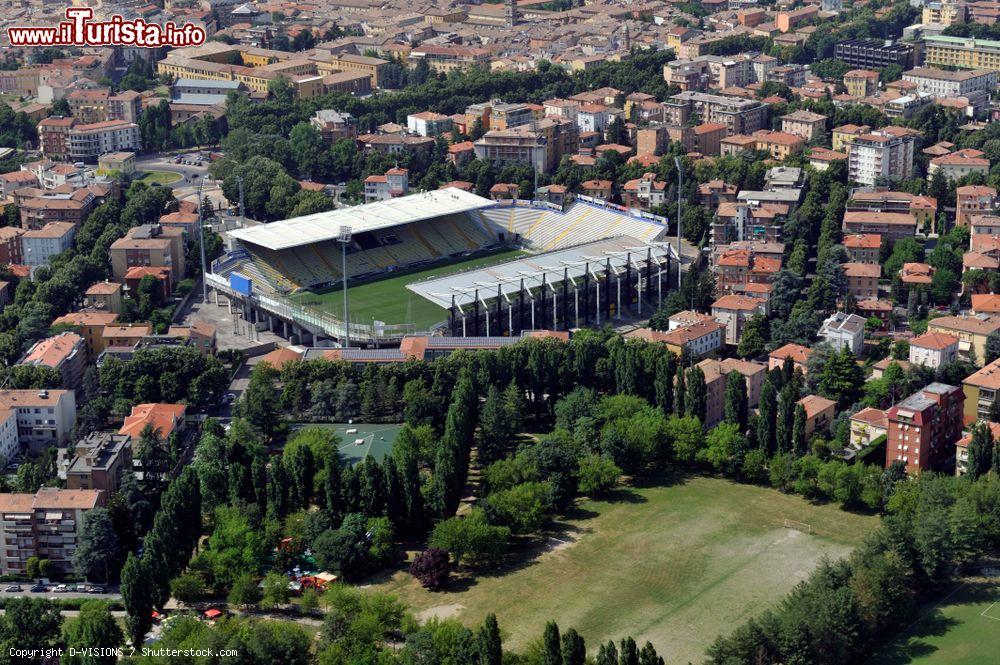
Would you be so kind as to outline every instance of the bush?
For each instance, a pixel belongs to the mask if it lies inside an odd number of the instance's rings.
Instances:
[[[486,513],[491,523],[507,526],[516,534],[525,534],[534,532],[540,529],[545,520],[546,514],[550,507],[549,497],[551,492],[551,485],[547,482],[527,482],[490,495],[484,502]]]
[[[579,490],[582,494],[593,497],[604,495],[617,485],[622,471],[613,461],[603,456],[595,454],[590,454],[580,459],[579,466]]]
[[[182,602],[188,603],[203,597],[206,593],[204,581],[198,573],[191,571],[187,571],[170,581],[170,588],[171,596]]]
[[[249,573],[243,573],[236,578],[229,593],[227,600],[229,604],[241,607],[250,607],[257,604],[261,598],[261,591]]]
[[[455,517],[439,522],[435,527],[428,541],[430,547],[448,550],[454,556],[456,563],[478,566],[486,565],[497,562],[503,557],[511,531],[506,527],[492,525],[487,521],[485,512],[480,508],[476,508],[464,517]]]
[[[434,590],[442,588],[450,578],[451,570],[450,556],[447,550],[439,548],[429,548],[416,556],[408,571],[426,588]]]

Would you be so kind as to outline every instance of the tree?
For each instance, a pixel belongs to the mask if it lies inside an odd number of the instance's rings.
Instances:
[[[74,571],[85,579],[94,581],[107,582],[111,579],[112,568],[119,555],[119,540],[107,508],[94,508],[83,515],[81,534],[72,560]]]
[[[694,365],[687,373],[686,384],[687,382],[687,393],[685,399],[686,409],[685,413],[695,417],[704,423],[706,411],[707,389],[704,372],[698,367]]]
[[[510,535],[510,528],[490,525],[483,510],[476,507],[463,518],[449,518],[438,523],[431,533],[427,543],[431,547],[444,549],[450,552],[457,563],[473,566],[487,565],[498,561],[506,551],[506,545]]]
[[[685,381],[685,370],[683,362],[677,362],[676,384],[674,388],[674,399],[673,412],[676,416],[681,417],[685,416],[686,398],[687,391]]]
[[[367,530],[367,521],[362,514],[353,513],[346,515],[339,529],[324,531],[313,544],[313,551],[318,565],[325,570],[335,571],[347,580],[353,580],[364,575],[368,568],[368,550],[365,543]]]
[[[72,665],[112,665],[119,661],[112,650],[124,644],[124,635],[113,616],[108,603],[96,600],[88,600],[80,605],[79,615],[65,625],[65,642],[69,650],[76,649],[76,654],[68,654],[60,661]],[[105,655],[100,655],[102,651],[110,651]],[[98,645],[102,646],[98,649],[93,648]]]
[[[151,574],[143,558],[137,558],[130,552],[121,573],[120,591],[126,613],[125,628],[127,636],[134,647],[140,648],[152,624],[153,598],[153,587],[150,583]]]
[[[265,608],[274,609],[287,604],[290,598],[289,581],[283,574],[276,572],[270,572],[264,577],[261,601],[261,606]]]
[[[987,336],[985,346],[985,363],[990,364],[1000,357],[1000,329],[992,332]]]
[[[489,613],[485,619],[477,635],[476,644],[476,649],[479,660],[477,665],[502,665],[503,658],[502,651],[502,640],[497,620],[495,614]]]
[[[187,603],[203,597],[206,593],[205,584],[201,575],[192,571],[187,571],[174,578],[170,583],[170,596],[184,603]]]
[[[725,396],[724,417],[725,421],[737,425],[740,432],[745,431],[747,423],[748,414],[747,387],[746,380],[742,373],[733,370],[727,376]]]
[[[578,489],[581,494],[592,497],[598,497],[604,495],[617,485],[622,471],[613,461],[601,455],[591,454],[580,458],[579,465],[579,478]]]
[[[553,620],[546,623],[543,636],[543,665],[562,665],[562,656],[560,636],[557,624]]]
[[[479,462],[484,467],[503,457],[513,438],[514,432],[511,427],[512,423],[512,415],[502,392],[494,385],[488,389],[486,400],[480,414],[480,423],[478,453]]]
[[[993,462],[995,443],[990,425],[985,422],[980,422],[973,428],[972,439],[968,447],[967,474],[970,480],[974,481],[990,472]]]
[[[759,313],[753,316],[743,329],[736,351],[738,356],[744,359],[751,359],[759,356],[764,353],[767,336],[767,320]]]
[[[806,429],[807,423],[807,416],[803,405],[800,403],[795,406],[793,418],[793,423],[791,435],[792,439],[791,443],[792,449],[797,455],[804,455],[807,451]]]
[[[13,664],[28,663],[44,663],[47,659],[39,656],[31,657],[18,657],[12,650],[26,648],[43,650],[52,649],[62,644],[61,635],[62,618],[60,610],[53,602],[40,598],[12,597],[7,599],[4,615],[0,619],[0,647],[4,656],[4,662]]]
[[[586,652],[585,641],[574,628],[571,628],[563,635],[561,648],[562,654],[562,665],[585,665],[586,661]]]
[[[242,573],[236,577],[227,597],[227,602],[232,605],[239,607],[249,608],[261,601],[262,596],[261,591],[250,573]]]
[[[440,548],[429,548],[416,556],[409,569],[411,575],[418,579],[424,588],[435,590],[442,588],[447,583],[451,573],[451,563],[448,551]]]

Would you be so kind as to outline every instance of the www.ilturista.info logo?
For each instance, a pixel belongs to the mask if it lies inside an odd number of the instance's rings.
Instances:
[[[88,7],[70,7],[65,10],[66,21],[61,21],[57,26],[35,27],[24,26],[8,27],[7,32],[11,46],[127,46],[149,48],[198,46],[205,42],[206,34],[203,28],[191,23],[178,26],[171,21],[164,24],[148,23],[142,19],[128,20],[117,14],[106,21],[92,21],[94,11]]]

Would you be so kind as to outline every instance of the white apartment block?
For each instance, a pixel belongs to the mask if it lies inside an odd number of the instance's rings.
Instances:
[[[26,448],[31,454],[39,454],[49,447],[59,447],[65,445],[70,439],[76,418],[76,405],[74,392],[70,390],[0,390],[0,408],[12,410],[16,415],[17,431],[20,448]]]
[[[448,116],[433,112],[427,111],[422,113],[412,114],[407,116],[407,128],[409,132],[426,137],[432,137],[451,132],[453,124],[452,119]]]
[[[909,360],[911,364],[924,366],[935,369],[947,364],[954,362],[958,359],[959,338],[942,333],[929,332],[910,340]]]
[[[132,151],[138,151],[141,147],[141,138],[138,125],[131,122],[114,120],[85,125],[78,125],[72,128],[65,138],[70,161],[92,161],[101,155],[108,153]]]
[[[914,141],[913,136],[896,136],[876,131],[869,134],[852,137],[847,147],[848,153],[848,166],[850,180],[863,185],[874,186],[879,179],[897,180],[910,177],[913,171]]]

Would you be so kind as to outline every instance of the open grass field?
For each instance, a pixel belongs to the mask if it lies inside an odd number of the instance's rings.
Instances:
[[[379,461],[388,455],[392,449],[402,425],[387,423],[368,424],[324,423],[303,423],[292,427],[327,428],[334,429],[341,441],[339,451],[343,462],[354,466],[370,456]]]
[[[940,601],[925,610],[921,617],[908,628],[896,639],[884,647],[869,661],[869,665],[990,665],[1000,662],[1000,577],[972,577],[964,579]]]
[[[177,182],[181,180],[182,176],[178,173],[163,171],[145,171],[140,181],[149,184],[169,185]]]
[[[570,518],[556,524],[545,546],[531,548],[511,569],[454,581],[448,591],[429,593],[402,569],[388,579],[372,580],[373,587],[396,594],[421,618],[453,616],[471,626],[479,624],[489,611],[495,612],[512,649],[519,650],[541,635],[546,620],[556,620],[563,631],[574,626],[586,639],[591,654],[599,643],[631,634],[641,644],[649,639],[668,663],[701,662],[706,647],[717,637],[777,602],[825,556],[837,558],[849,553],[877,523],[877,518],[847,513],[832,505],[818,505],[769,489],[698,476],[669,476],[647,486],[620,491],[612,500],[584,501]],[[811,525],[812,533],[782,527],[786,518]]]
[[[447,310],[407,290],[406,285],[415,282],[506,262],[524,255],[522,250],[503,250],[495,253],[485,254],[409,271],[398,271],[390,277],[348,287],[349,310],[352,321],[367,323],[377,320],[390,324],[414,323],[418,330],[424,330],[447,319]],[[343,313],[342,290],[338,287],[322,292],[305,291],[294,295],[290,298],[299,304],[326,311],[340,318]]]

